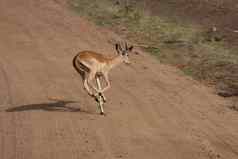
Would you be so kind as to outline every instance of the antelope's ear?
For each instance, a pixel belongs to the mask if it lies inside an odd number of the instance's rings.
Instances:
[[[131,46],[127,49],[130,51],[132,51],[134,47],[135,46]]]

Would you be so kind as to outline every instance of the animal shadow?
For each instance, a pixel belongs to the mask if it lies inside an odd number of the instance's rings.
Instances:
[[[55,101],[42,103],[32,104],[22,105],[6,109],[5,111],[8,112],[17,112],[26,111],[37,110],[50,111],[67,112],[81,112],[90,113],[86,111],[81,109],[82,108],[77,108],[69,106],[67,106],[68,104],[77,103],[79,103],[75,101],[59,100],[53,100]]]

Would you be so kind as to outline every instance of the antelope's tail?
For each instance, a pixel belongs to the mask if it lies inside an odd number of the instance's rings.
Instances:
[[[77,65],[77,61],[78,53],[73,59],[72,63],[74,68],[75,68],[75,69],[80,75],[82,73],[82,69],[81,71],[80,69]]]

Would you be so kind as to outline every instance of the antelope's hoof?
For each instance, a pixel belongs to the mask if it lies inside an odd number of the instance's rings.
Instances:
[[[98,103],[100,98],[100,96],[105,104],[106,102],[106,97],[100,92],[93,95],[93,96]]]
[[[107,115],[103,112],[102,112],[99,114],[105,116]]]
[[[100,92],[97,94],[103,98],[103,100],[107,101],[106,100],[106,98],[102,92]]]
[[[96,102],[100,102],[98,96],[94,96],[94,98]]]
[[[104,103],[106,103],[106,101],[107,101],[105,96],[102,94],[101,96],[102,98]]]
[[[92,96],[95,100],[99,100],[99,96],[95,95],[92,95]]]
[[[93,97],[96,96],[92,93],[88,93],[89,96]]]
[[[99,96],[100,98],[99,94],[95,94],[91,96],[95,98],[94,99],[97,101],[95,102],[100,102],[100,100]]]

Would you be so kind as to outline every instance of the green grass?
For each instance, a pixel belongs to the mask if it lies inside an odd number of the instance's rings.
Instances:
[[[146,51],[152,53],[152,54],[158,56],[156,57],[160,57],[161,52],[160,48],[154,47],[148,46],[150,47],[145,48]]]
[[[109,28],[130,40],[142,46],[146,46],[143,49],[159,58],[161,62],[176,65],[182,65],[186,66],[181,69],[186,74],[200,80],[211,81],[214,83],[222,83],[230,87],[234,87],[234,82],[231,84],[225,79],[227,76],[232,77],[232,70],[227,70],[227,66],[238,65],[238,56],[235,49],[226,48],[223,41],[216,41],[209,39],[211,36],[202,30],[194,26],[173,21],[157,16],[151,16],[141,3],[129,3],[127,6],[123,4],[116,5],[114,0],[72,0],[72,8],[82,16],[84,16],[93,21],[98,25]],[[237,79],[233,79],[233,81],[237,81]],[[238,81],[236,86],[238,89]]]
[[[146,41],[152,45],[156,45],[160,42],[167,41],[182,41],[187,42],[191,41],[194,36],[196,32],[190,27],[179,25],[179,24],[166,21],[157,16],[153,16],[147,15],[143,9],[139,7],[140,5],[130,6],[126,8],[122,5],[117,5],[113,4],[113,1],[107,0],[72,0],[72,5],[74,9],[81,15],[86,16],[92,20],[97,24],[104,26],[113,28],[119,30],[125,27],[128,29],[128,37],[129,37],[141,43]],[[144,40],[140,40],[136,37],[140,36]]]

